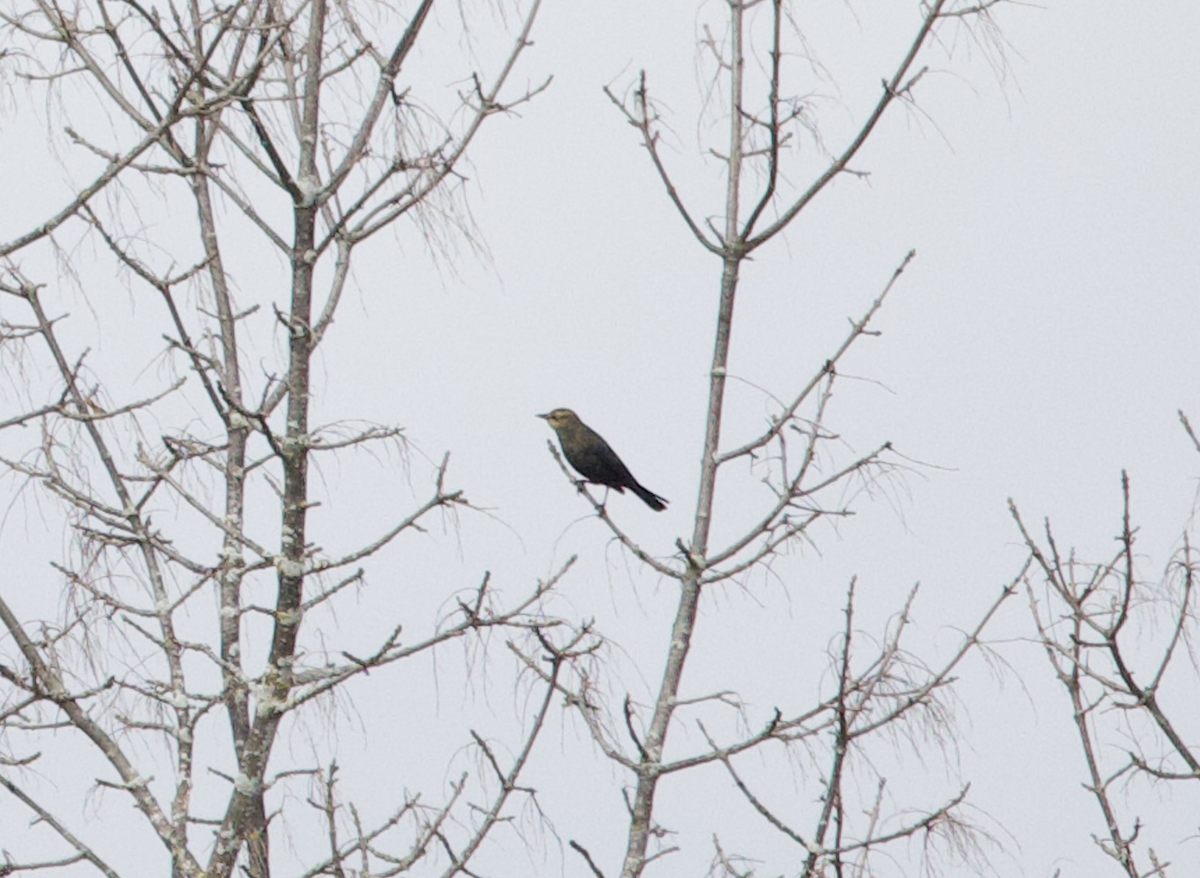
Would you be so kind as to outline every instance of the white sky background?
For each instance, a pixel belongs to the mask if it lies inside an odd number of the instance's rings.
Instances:
[[[920,86],[918,112],[895,107],[853,167],[872,172],[869,182],[843,177],[745,272],[734,333],[732,374],[786,397],[824,358],[911,246],[919,254],[876,324],[884,336],[859,345],[843,370],[883,384],[842,382],[834,422],[857,452],[890,438],[903,453],[937,466],[905,481],[910,497],[868,508],[789,569],[790,627],[779,625],[771,635],[794,638],[814,603],[829,613],[854,573],[877,618],[895,609],[912,583],[922,582],[918,629],[945,652],[1024,557],[1005,499],[1012,496],[1031,526],[1050,516],[1060,541],[1090,560],[1109,556],[1120,521],[1120,470],[1129,469],[1145,575],[1156,579],[1194,509],[1198,458],[1177,421],[1177,408],[1200,418],[1200,175],[1195,162],[1200,106],[1191,86],[1200,70],[1200,9],[1191,4],[1053,4],[1002,8],[996,16],[1008,45],[1000,75],[966,41]],[[718,162],[698,159],[697,14],[688,4],[551,5],[539,25],[535,58],[524,69],[555,72],[554,87],[476,153],[476,218],[494,257],[494,275],[459,262],[464,280],[398,284],[405,329],[379,362],[410,375],[446,344],[464,353],[418,386],[397,388],[396,414],[428,448],[454,448],[457,470],[476,501],[500,509],[534,566],[579,550],[590,565],[567,589],[576,606],[611,628],[663,635],[670,620],[668,594],[642,604],[652,584],[629,585],[625,564],[594,523],[570,524],[585,513],[544,453],[548,432],[532,413],[570,405],[611,441],[646,485],[674,501],[668,514],[653,517],[633,498],[612,502],[636,533],[663,554],[690,529],[719,270],[680,224],[635,137],[599,89],[609,82],[619,92],[645,67],[675,135],[664,151],[690,204],[715,212],[722,190]],[[1024,596],[1011,600],[993,632],[1016,671],[998,680],[976,661],[960,687],[969,729],[961,771],[1009,854],[993,858],[1000,875],[1090,876],[1113,870],[1090,840],[1102,825],[1094,800],[1082,790],[1083,766],[1065,697],[1030,634]],[[1196,795],[1134,783],[1125,818],[1141,815],[1159,853],[1186,873],[1200,858],[1195,832]],[[870,24],[886,4],[803,4],[801,23],[827,68],[842,73],[838,39],[883,39]],[[898,55],[893,42],[854,81],[812,82],[824,123],[839,131],[858,119]],[[766,407],[754,390],[734,387],[743,418],[727,438],[758,428]],[[759,649],[760,615],[716,647],[741,656]],[[737,608],[751,617],[749,597],[711,599],[700,631]],[[827,628],[814,636],[805,674],[816,674]],[[690,666],[719,674],[720,651]],[[481,559],[487,548],[466,540],[465,557]],[[375,318],[392,317],[373,301],[363,307]]]
[[[898,508],[879,502],[789,569],[790,626],[774,626],[772,637],[797,637],[814,601],[828,613],[856,573],[877,617],[896,609],[910,585],[920,580],[919,629],[945,652],[1016,569],[1023,554],[1005,503],[1012,496],[1033,526],[1049,515],[1061,540],[1091,560],[1109,555],[1120,523],[1120,469],[1129,469],[1146,575],[1156,578],[1194,508],[1197,458],[1177,421],[1177,408],[1200,415],[1200,176],[1195,163],[1200,107],[1190,84],[1200,71],[1198,7],[1055,3],[1002,9],[996,16],[1008,45],[1000,82],[979,48],[963,42],[920,88],[917,113],[896,107],[853,166],[871,172],[869,183],[844,177],[748,269],[738,303],[731,372],[785,397],[821,362],[912,246],[919,254],[876,324],[884,336],[860,345],[844,370],[884,384],[842,382],[835,424],[859,453],[889,438],[907,455],[940,467],[906,481],[911,494]],[[722,193],[719,164],[698,159],[697,12],[687,4],[606,3],[547,7],[527,72],[553,71],[553,88],[476,151],[476,217],[494,260],[494,274],[456,260],[463,280],[399,282],[395,303],[363,305],[373,319],[403,311],[397,345],[374,364],[423,378],[396,388],[396,415],[428,449],[452,448],[463,485],[512,525],[534,567],[579,550],[589,567],[567,587],[573,601],[636,652],[634,629],[659,649],[673,603],[642,578],[631,588],[625,563],[584,513],[544,451],[549,432],[531,414],[561,405],[574,407],[618,449],[642,481],[674,502],[667,514],[652,517],[634,498],[612,501],[634,532],[663,554],[690,531],[719,267],[684,230],[631,130],[600,91],[604,83],[621,92],[644,67],[675,135],[664,151],[690,204],[715,213]],[[1017,641],[1000,650],[1016,671],[999,681],[976,661],[959,691],[970,728],[961,771],[1008,853],[993,859],[1001,875],[1090,875],[1112,870],[1090,841],[1102,822],[1089,795],[1066,701],[1037,647]],[[824,124],[844,133],[896,61],[898,42],[873,57],[856,82],[843,80],[838,40],[883,39],[871,25],[882,4],[803,4],[801,24],[836,81],[805,84],[828,99],[818,106]],[[1187,870],[1200,859],[1195,832],[1196,797],[1137,783],[1128,810],[1146,820],[1159,853]],[[763,622],[747,597],[711,599],[700,631],[742,609],[748,620],[689,669],[719,676],[722,654],[758,651]],[[1030,634],[1024,597],[1011,600],[993,634],[1016,639]],[[758,393],[734,387],[744,419],[727,438],[759,428],[766,407]],[[805,675],[819,674],[827,629],[814,632]],[[463,353],[429,377],[420,366],[447,345]],[[467,563],[492,548],[464,540]]]
[[[949,60],[935,52],[915,110],[895,106],[853,165],[871,178],[841,178],[747,268],[737,307],[732,363],[730,443],[757,430],[771,409],[755,386],[787,398],[818,368],[912,247],[918,255],[875,324],[883,336],[861,341],[841,371],[867,380],[840,383],[833,423],[855,453],[891,439],[900,451],[926,464],[810,549],[779,566],[779,579],[708,596],[687,691],[722,688],[733,657],[763,651],[762,680],[737,684],[757,711],[769,711],[778,692],[817,686],[847,581],[858,574],[864,627],[879,626],[920,580],[917,637],[943,655],[1017,570],[1024,554],[1005,502],[1012,496],[1032,526],[1049,516],[1061,542],[1091,561],[1109,555],[1120,523],[1119,471],[1129,470],[1146,577],[1156,579],[1194,509],[1198,458],[1176,419],[1180,407],[1200,423],[1200,173],[1197,169],[1200,8],[1191,3],[1059,3],[998,9],[1006,53],[998,71],[979,46],[957,43]],[[318,367],[318,421],[354,416],[403,425],[418,450],[434,459],[451,450],[451,480],[495,517],[465,517],[459,529],[393,553],[374,579],[435,608],[489,570],[514,590],[578,552],[582,561],[565,585],[565,604],[620,643],[628,686],[657,686],[658,661],[674,608],[673,588],[645,576],[613,546],[551,461],[538,412],[569,405],[612,443],[642,482],[673,504],[655,516],[633,497],[614,497],[608,507],[650,550],[666,557],[691,530],[720,264],[696,245],[668,202],[644,152],[600,86],[623,92],[643,67],[672,129],[663,153],[697,214],[715,213],[723,194],[719,162],[702,156],[720,122],[699,118],[698,23],[718,17],[720,5],[550,2],[516,80],[556,77],[550,89],[511,120],[492,120],[473,153],[471,204],[487,260],[462,247],[433,261],[412,229],[373,242]],[[966,733],[959,771],[1005,852],[991,857],[1001,876],[1116,874],[1089,840],[1103,825],[1089,795],[1066,700],[1035,645],[1023,596],[1009,602],[993,633],[1013,670],[998,677],[977,660],[965,667],[959,692]],[[895,32],[877,23],[891,3],[800,3],[799,23],[833,79],[795,86],[813,94],[828,147],[837,152],[907,45],[912,19],[899,16]],[[555,723],[551,758],[561,753],[605,781],[608,800],[581,802],[553,784],[554,762],[543,770],[560,833],[615,861],[620,835],[596,829],[620,808],[613,774],[572,722]],[[1161,854],[1183,873],[1200,859],[1197,795],[1136,783],[1128,792]],[[393,509],[375,471],[353,455],[317,474],[340,498],[313,513],[332,544]],[[463,706],[457,691],[442,687],[435,719],[388,703],[359,705],[365,719],[386,718],[403,734],[424,735]],[[59,172],[29,155],[28,190],[10,194],[29,211],[0,222],[4,241],[59,206],[36,195]],[[388,736],[347,731],[342,742],[367,741],[369,769],[346,753],[347,771],[387,771]],[[663,820],[704,806],[681,801],[667,781]],[[29,533],[8,519],[0,535],[7,558]],[[3,124],[3,149],[45,146]],[[97,357],[118,358],[122,340],[111,334],[97,344]],[[695,851],[709,852],[705,827],[693,828]],[[665,870],[705,868],[703,857],[661,867]],[[925,769],[909,760],[900,767],[913,781]],[[112,280],[114,300],[139,313]],[[565,874],[585,874],[571,854]]]

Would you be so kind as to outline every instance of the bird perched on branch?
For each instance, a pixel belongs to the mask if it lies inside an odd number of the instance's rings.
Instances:
[[[612,488],[622,493],[627,487],[655,511],[663,511],[668,501],[650,491],[637,482],[625,465],[604,439],[584,424],[571,409],[557,408],[547,414],[540,414],[556,432],[564,455],[573,468],[588,482]]]

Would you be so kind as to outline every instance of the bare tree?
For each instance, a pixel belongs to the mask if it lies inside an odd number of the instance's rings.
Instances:
[[[535,793],[519,782],[554,696],[561,660],[550,661],[519,732],[502,747],[478,731],[463,736],[478,762],[438,790],[395,792],[392,813],[369,818],[338,785],[338,766],[271,757],[304,716],[337,706],[355,680],[447,644],[495,633],[534,641],[551,622],[542,606],[558,575],[501,598],[485,575],[439,618],[412,619],[366,578],[364,564],[406,534],[470,508],[465,495],[449,484],[448,457],[417,473],[430,487],[355,545],[323,547],[311,510],[329,498],[310,479],[319,459],[339,450],[376,447],[385,456],[405,458],[407,444],[397,426],[320,421],[314,409],[313,361],[331,332],[359,245],[406,218],[436,246],[443,231],[468,227],[460,206],[462,162],[484,123],[536,95],[544,86],[509,86],[538,11],[538,0],[496,15],[454,7],[437,22],[431,0],[403,6],[335,0],[148,4],[133,0],[11,0],[2,11],[5,73],[44,100],[72,175],[91,175],[0,251],[3,352],[27,379],[19,409],[2,416],[3,467],[41,503],[53,497],[75,537],[51,578],[25,593],[66,594],[58,620],[37,613],[6,583],[0,587],[0,618],[8,635],[0,668],[0,785],[59,841],[47,857],[5,832],[5,875],[82,863],[107,876],[120,875],[132,842],[103,831],[104,821],[82,829],[29,791],[34,774],[65,784],[98,763],[95,789],[129,799],[161,853],[137,849],[138,875],[167,860],[176,876],[268,875],[285,860],[269,840],[312,825],[326,852],[299,858],[296,875],[399,874],[418,864],[447,877],[468,870],[483,841]],[[99,301],[97,274],[76,271],[74,258],[83,249],[104,251],[140,305],[149,294],[153,314],[129,328],[115,303]],[[89,304],[98,330],[118,339],[122,354],[100,365],[64,312],[74,287]],[[352,607],[357,592],[391,634],[340,641],[329,622],[336,606]],[[129,374],[150,365],[158,386],[140,394]],[[507,36],[472,32],[507,20]],[[442,92],[428,82],[458,82]]]
[[[609,684],[593,656],[570,659],[573,676],[557,681],[602,752],[625,772],[628,831],[622,864],[605,867],[588,839],[570,841],[593,874],[634,878],[677,849],[675,826],[659,804],[662,785],[711,767],[722,767],[749,809],[791,848],[781,869],[806,876],[874,874],[872,862],[905,841],[924,844],[927,867],[943,854],[974,859],[981,836],[964,811],[967,784],[940,801],[895,802],[879,757],[891,742],[924,758],[955,739],[948,685],[964,658],[979,647],[982,630],[1018,582],[1001,587],[991,608],[963,633],[959,647],[941,661],[928,663],[905,647],[915,589],[884,631],[870,634],[856,623],[856,584],[847,589],[841,632],[831,632],[825,689],[813,700],[756,714],[736,691],[709,692],[703,679],[687,679],[685,668],[696,647],[701,603],[728,585],[750,588],[754,573],[773,569],[781,553],[818,538],[817,524],[851,515],[854,502],[896,476],[907,462],[887,443],[846,460],[839,455],[840,438],[830,426],[832,397],[843,359],[854,345],[873,335],[872,320],[916,254],[898,255],[898,266],[866,311],[851,319],[847,334],[805,384],[766,397],[773,414],[750,441],[731,447],[723,444],[735,306],[746,260],[774,241],[838,177],[855,173],[851,163],[887,111],[898,104],[913,107],[927,61],[962,30],[985,41],[993,38],[995,3],[914,3],[913,38],[887,71],[874,104],[861,110],[858,127],[840,149],[826,150],[810,103],[792,92],[805,41],[787,3],[725,0],[723,24],[704,24],[701,52],[712,71],[712,98],[727,126],[723,141],[705,149],[721,162],[725,183],[722,213],[714,219],[697,215],[662,150],[663,119],[645,71],[623,96],[609,89],[607,95],[637,133],[668,198],[700,248],[720,262],[716,323],[693,529],[672,559],[657,559],[613,519],[602,502],[587,494],[594,510],[623,547],[679,590],[674,622],[663,634],[665,655],[656,693],[647,705],[626,694],[619,709],[610,708]],[[766,854],[730,845],[724,807],[715,804],[717,783],[707,782],[704,796],[714,796],[712,875],[747,876]],[[799,765],[800,788],[787,805],[776,805],[751,777],[764,762],[782,772]],[[738,666],[748,681],[759,671],[752,643]],[[712,525],[718,510],[733,525],[716,540]],[[744,478],[765,486],[754,496],[738,489]],[[719,504],[718,473],[724,487]]]
[[[1123,513],[1116,554],[1105,562],[1091,563],[1060,549],[1049,521],[1045,521],[1043,539],[1035,539],[1013,503],[1010,509],[1035,563],[1024,582],[1039,643],[1068,696],[1087,775],[1085,785],[1103,816],[1103,831],[1092,836],[1097,846],[1113,861],[1115,869],[1132,878],[1168,875],[1169,862],[1161,862],[1153,846],[1145,841],[1139,801],[1123,794],[1135,780],[1175,784],[1200,782],[1200,755],[1195,744],[1194,711],[1187,708],[1200,688],[1195,651],[1197,559],[1192,537],[1185,531],[1181,545],[1158,581],[1148,581],[1139,574],[1135,546],[1137,530],[1132,523],[1130,478],[1122,472]],[[1182,411],[1179,419],[1199,452],[1200,443]]]

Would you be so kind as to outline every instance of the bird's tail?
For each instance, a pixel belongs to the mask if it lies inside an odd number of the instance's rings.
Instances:
[[[631,490],[651,508],[656,511],[663,511],[669,501],[655,494],[636,482],[631,485]]]

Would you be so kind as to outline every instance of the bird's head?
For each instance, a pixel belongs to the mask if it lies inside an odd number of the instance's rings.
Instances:
[[[557,430],[566,425],[574,422],[578,422],[578,417],[572,410],[563,408],[556,408],[548,413],[536,415],[538,417],[544,419],[553,429]]]

